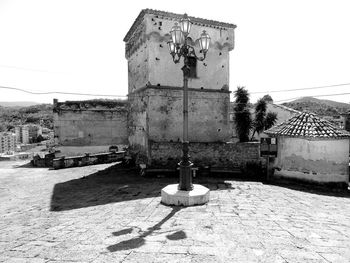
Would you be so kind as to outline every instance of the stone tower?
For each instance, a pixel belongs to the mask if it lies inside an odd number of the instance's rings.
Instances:
[[[177,65],[173,62],[167,46],[170,37],[169,33],[173,25],[181,19],[183,15],[148,9],[143,9],[124,38],[126,48],[125,53],[128,63],[128,97],[130,105],[129,120],[129,142],[131,149],[137,150],[145,158],[150,159],[150,143],[155,142],[176,142],[182,139],[182,100],[183,74],[181,68],[183,64],[182,60]],[[202,62],[196,61],[191,68],[191,77],[189,81],[189,142],[209,142],[228,141],[230,137],[229,112],[230,93],[229,88],[229,53],[234,47],[234,31],[236,25],[198,18],[190,17],[193,23],[190,34],[192,45],[196,47],[196,54],[200,55],[197,40],[204,29],[211,37],[210,47],[206,59]]]

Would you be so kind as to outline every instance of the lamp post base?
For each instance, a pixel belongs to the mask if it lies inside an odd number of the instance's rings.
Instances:
[[[179,163],[179,179],[178,190],[186,191],[190,191],[193,190],[192,177],[192,172],[191,168],[193,165],[192,163],[188,161],[187,163],[183,164],[183,162]]]
[[[193,184],[193,190],[189,191],[178,190],[178,184],[172,184],[165,187],[161,190],[161,203],[166,205],[185,206],[203,205],[209,201],[210,193],[209,189],[201,185]]]

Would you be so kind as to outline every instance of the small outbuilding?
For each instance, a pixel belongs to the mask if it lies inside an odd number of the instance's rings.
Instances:
[[[275,170],[274,177],[284,177],[320,183],[335,183],[347,186],[349,182],[349,145],[350,133],[344,130],[339,129],[329,122],[320,118],[316,114],[308,112],[303,112],[274,127],[264,132],[272,137],[277,137],[278,150],[277,157],[274,164]]]

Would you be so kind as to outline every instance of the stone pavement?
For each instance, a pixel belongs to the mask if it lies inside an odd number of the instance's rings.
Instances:
[[[190,262],[350,262],[350,195],[346,192],[341,194],[312,190],[308,187],[264,184],[259,182],[243,181],[221,178],[196,180],[211,189],[210,201],[207,205],[185,208],[160,205],[160,191],[165,185],[176,182],[178,178],[157,178],[141,177],[130,171],[120,169],[108,164],[59,170],[50,170],[43,168],[30,168],[22,162],[0,162],[0,262]]]

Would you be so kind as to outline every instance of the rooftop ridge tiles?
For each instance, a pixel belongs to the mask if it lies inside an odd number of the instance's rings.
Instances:
[[[313,113],[305,111],[295,116],[284,122],[273,127],[265,132],[266,134],[275,135],[282,135],[294,137],[307,137],[318,138],[316,137],[325,138],[341,138],[350,137],[350,133],[337,128],[333,124],[328,121],[321,118]]]

